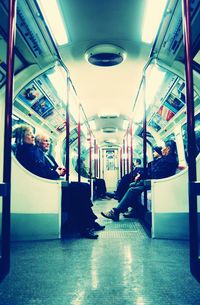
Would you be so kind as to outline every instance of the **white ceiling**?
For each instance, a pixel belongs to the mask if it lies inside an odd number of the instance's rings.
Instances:
[[[71,77],[86,114],[89,120],[96,117],[100,114],[119,114],[123,118],[130,117],[133,104],[141,78],[143,68],[148,58],[151,49],[150,45],[143,44],[141,41],[141,32],[145,0],[100,0],[60,0],[61,8],[69,34],[70,40],[69,44],[60,48],[60,52],[63,59],[70,72]],[[98,44],[106,44],[104,43],[114,44],[124,49],[127,53],[127,58],[123,63],[117,66],[107,67],[100,67],[94,66],[86,62],[84,55],[88,48]],[[98,131],[94,132],[99,143],[114,138],[121,144],[124,131],[122,131],[122,120],[108,119],[101,119],[98,123]],[[116,127],[117,124],[118,132],[107,134],[100,131],[104,127]]]

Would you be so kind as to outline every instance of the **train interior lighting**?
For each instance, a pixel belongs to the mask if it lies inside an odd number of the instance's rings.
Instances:
[[[142,31],[142,41],[146,43],[152,43],[154,38],[156,34],[160,23],[163,16],[164,11],[168,0],[155,0],[154,2],[154,6],[155,4],[156,8],[153,13],[152,8],[152,4],[151,0],[147,0],[145,5],[144,18],[143,26]]]
[[[200,304],[200,109],[200,25],[200,0],[51,0],[24,0],[12,1],[0,0],[0,229],[0,304],[52,305],[73,304],[85,305],[99,303],[112,305],[123,304],[171,304],[184,305]]]
[[[68,43],[69,42],[67,33],[66,26],[63,21],[62,13],[57,0],[50,0],[52,1],[44,0],[37,0],[37,2],[44,16],[46,22],[52,34],[58,45],[63,45]]]

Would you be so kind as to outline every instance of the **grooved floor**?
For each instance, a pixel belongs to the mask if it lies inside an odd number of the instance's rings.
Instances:
[[[188,242],[167,240],[153,240],[148,237],[138,221],[121,218],[120,222],[113,222],[100,216],[100,211],[106,211],[117,203],[113,200],[102,200],[96,202],[94,206],[95,213],[99,216],[99,223],[106,225],[106,230],[99,232],[99,240],[91,240],[79,238],[68,238],[64,240],[57,240],[38,242],[22,242],[12,243],[11,264],[11,272],[0,285],[0,305],[103,305],[200,305],[200,285],[191,275],[189,269],[189,255]]]

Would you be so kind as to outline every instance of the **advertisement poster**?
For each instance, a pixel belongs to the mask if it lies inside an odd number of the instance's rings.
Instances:
[[[45,118],[52,113],[53,107],[53,106],[48,99],[44,96],[35,103],[33,105],[31,108],[36,112],[42,117]]]
[[[43,95],[39,89],[38,89],[34,83],[31,83],[25,87],[18,95],[17,97],[24,102],[29,106],[32,107],[35,102],[39,99],[43,97]]]
[[[158,111],[158,113],[164,120],[168,122],[174,115],[174,113],[168,108],[164,105],[162,105]]]
[[[176,114],[184,105],[183,102],[171,94],[170,94],[165,101],[163,105],[170,109],[172,112]]]

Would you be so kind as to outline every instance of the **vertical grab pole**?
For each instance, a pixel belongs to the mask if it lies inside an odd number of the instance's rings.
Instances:
[[[124,142],[124,146],[125,144],[124,149],[124,158],[125,170],[125,174],[127,174],[127,169],[128,171],[127,166],[127,140],[126,142],[127,139],[125,134]]]
[[[89,159],[89,170],[90,180],[91,182],[92,174],[92,142],[91,137],[92,139],[92,134],[90,130],[90,144]]]
[[[65,163],[66,171],[66,181],[69,182],[69,175],[70,167],[69,169],[70,152],[69,145],[70,147],[70,119],[69,110],[70,104],[69,97],[70,87],[69,74],[67,77],[67,97],[66,114],[66,159]]]
[[[191,32],[190,9],[190,0],[182,0],[183,25],[185,53],[185,65],[186,87],[186,98],[187,120],[188,148],[188,175],[189,183],[188,187],[189,195],[189,217],[190,239],[190,265],[191,271],[195,276],[195,273],[200,272],[200,270],[196,271],[198,260],[198,229],[197,206],[197,197],[195,193],[192,188],[192,183],[196,181],[197,177],[196,172],[196,154],[195,135],[194,126],[195,128],[194,113],[193,88],[192,60],[191,47]]]
[[[133,124],[131,119],[130,124],[130,172],[134,171],[133,170],[133,137],[132,139],[133,135]]]
[[[99,149],[98,144],[96,150],[97,150],[96,155],[96,176],[99,177]]]
[[[7,77],[6,81],[5,110],[4,141],[3,181],[7,186],[7,192],[2,201],[2,238],[2,272],[4,277],[9,271],[10,265],[10,210],[11,188],[11,145],[12,123],[12,115],[13,93],[13,86],[14,64],[14,44],[15,40],[16,20],[16,0],[9,0],[9,9],[8,32],[7,60]]]
[[[99,157],[98,169],[99,167],[99,178],[101,178],[101,148],[99,148],[98,159]]]
[[[121,179],[123,174],[122,169],[122,147],[120,147],[120,179]]]
[[[143,159],[144,175],[144,179],[146,179],[147,175],[147,159],[146,154],[147,144],[146,137],[147,133],[146,132],[147,128],[146,119],[146,77],[144,73],[143,80],[143,104],[144,110],[143,127]]]
[[[79,103],[78,114],[78,157],[77,161],[78,169],[78,182],[82,181],[81,180],[81,176],[80,174],[81,168],[81,133],[80,118],[80,105]]]
[[[127,160],[127,173],[129,173],[129,144],[128,146],[129,142],[129,128],[127,128],[126,141],[126,146],[127,144],[126,148]]]
[[[97,163],[96,156],[97,152],[96,147],[96,139],[94,139],[94,177],[97,177],[96,166],[96,161]]]
[[[125,175],[125,140],[123,137],[123,148],[122,152],[123,166],[123,175]]]
[[[143,162],[144,174],[144,178],[142,179],[146,179],[147,177],[147,155],[146,157],[147,143],[146,139],[147,131],[146,133],[147,129],[146,114],[146,77],[144,73],[143,78],[143,104],[144,110],[143,127]],[[144,194],[144,213],[146,213],[147,209],[147,192],[145,189]],[[144,217],[144,214],[143,215]]]

